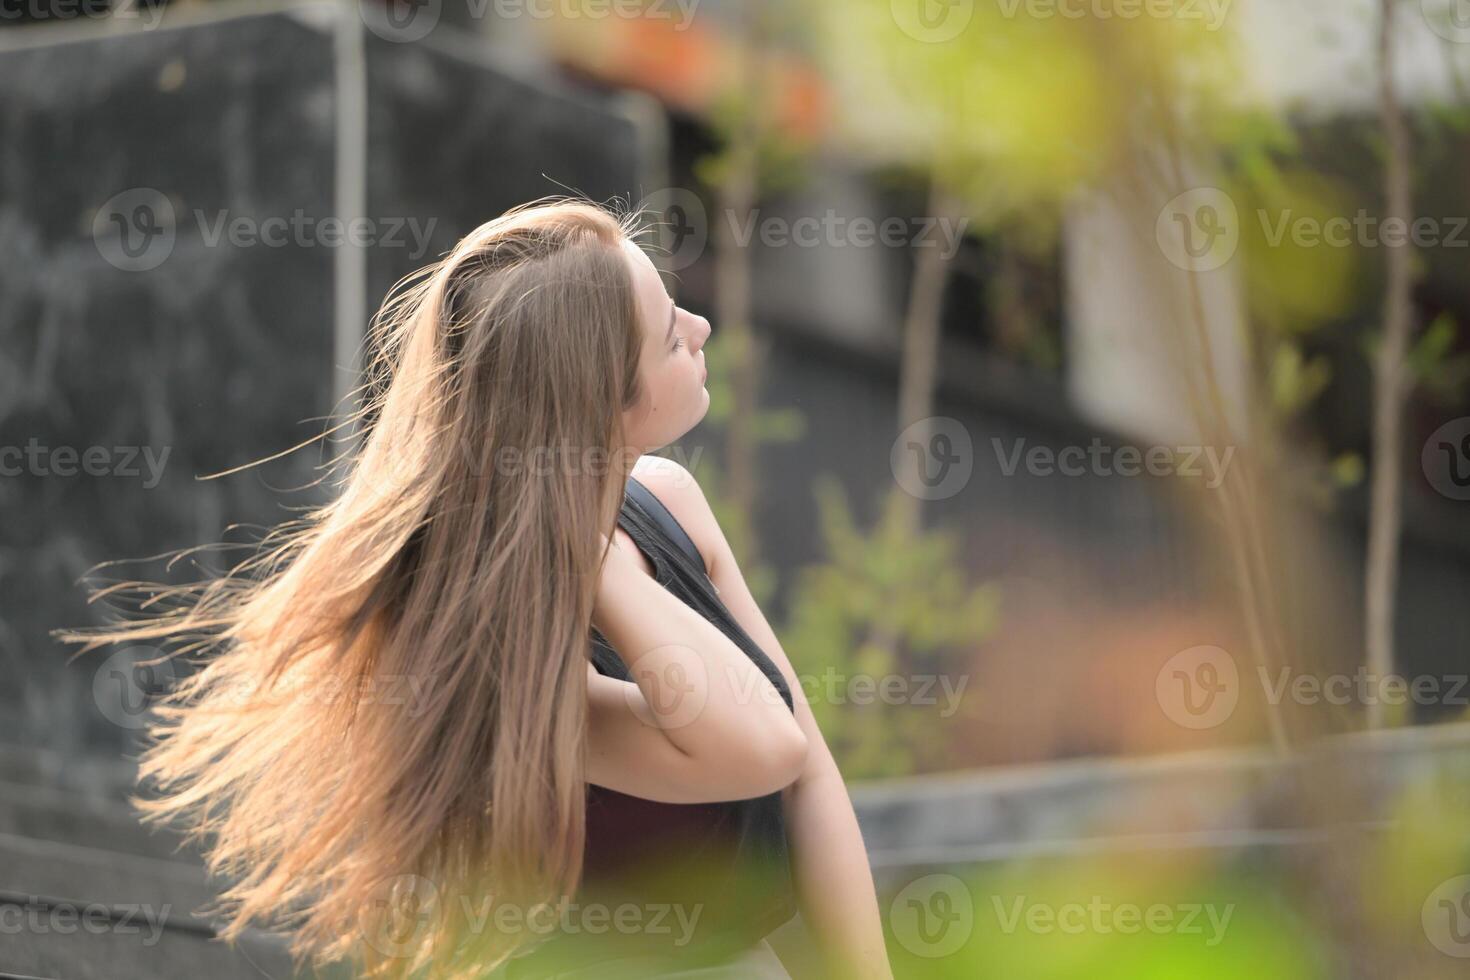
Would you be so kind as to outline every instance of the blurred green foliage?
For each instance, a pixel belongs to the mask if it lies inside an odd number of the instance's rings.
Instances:
[[[971,980],[980,976],[1020,980],[1240,980],[1328,980],[1325,957],[1311,924],[1292,912],[1284,897],[1290,881],[1267,870],[1192,868],[1190,857],[1181,858],[1181,872],[1159,874],[1160,858],[1133,860],[1118,854],[1098,859],[1056,859],[1005,864],[932,885],[920,878],[895,898],[889,919],[894,932],[888,942],[897,977],[907,980]],[[946,915],[955,936],[946,935],[939,920]],[[937,941],[962,942],[951,952]],[[943,902],[923,893],[938,890]]]
[[[906,535],[896,519],[896,489],[887,497],[884,514],[871,533],[864,533],[855,522],[844,491],[834,478],[824,477],[814,487],[827,560],[800,571],[782,641],[800,677],[814,681],[807,697],[843,774],[849,779],[894,776],[944,767],[955,740],[956,723],[966,717],[964,693],[977,649],[998,621],[999,593],[993,585],[969,586],[956,554],[958,536],[942,529]],[[870,682],[880,693],[887,682],[892,696],[857,696]],[[898,640],[891,650],[870,640],[877,631]]]

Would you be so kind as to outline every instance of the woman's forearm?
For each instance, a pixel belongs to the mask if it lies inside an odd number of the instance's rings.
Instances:
[[[793,869],[803,919],[818,948],[826,977],[862,980],[892,980],[876,891],[859,825],[842,778],[823,744],[820,759],[813,759],[808,772],[785,791],[785,813],[793,854]]]
[[[737,749],[771,761],[772,765],[800,771],[806,752],[806,736],[775,687],[753,662],[719,628],[638,569],[613,569],[603,575],[592,622],[626,662],[646,701],[652,720],[675,746],[691,757],[717,760]]]

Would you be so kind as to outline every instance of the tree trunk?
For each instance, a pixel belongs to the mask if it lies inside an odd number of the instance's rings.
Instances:
[[[929,418],[933,406],[942,329],[943,298],[950,264],[935,243],[916,248],[912,280],[903,328],[898,406],[897,433],[903,432],[909,425]],[[902,540],[909,540],[920,531],[920,500],[903,488],[919,486],[918,471],[923,462],[918,454],[903,452],[897,456],[907,474],[894,474],[899,479],[888,500]],[[885,620],[880,609],[869,624],[864,643],[883,652],[882,662],[892,663],[898,644],[897,628]],[[942,222],[959,213],[956,202],[944,191],[937,170],[932,176],[926,216]],[[914,431],[919,443],[928,446],[929,426],[924,425]]]
[[[716,238],[716,311],[723,337],[723,349],[729,358],[733,404],[726,431],[725,461],[726,475],[725,498],[731,514],[738,516],[729,529],[732,549],[741,567],[752,568],[759,559],[755,528],[757,449],[754,422],[759,406],[759,382],[764,349],[755,336],[751,321],[751,251],[735,240],[734,228],[745,228],[756,200],[758,151],[763,135],[765,86],[761,85],[760,54],[764,42],[760,4],[754,1],[746,7],[739,55],[740,91],[749,94],[726,150],[728,166],[717,189]]]
[[[1405,362],[1412,321],[1412,269],[1407,232],[1411,202],[1409,137],[1393,79],[1393,0],[1380,0],[1379,65],[1380,70],[1379,113],[1388,148],[1384,174],[1385,220],[1401,221],[1406,234],[1395,245],[1386,243],[1386,276],[1382,336],[1374,364],[1371,490],[1365,584],[1365,623],[1368,672],[1380,681],[1394,669],[1394,628],[1401,516],[1401,466],[1405,405],[1409,389]],[[1374,696],[1366,707],[1368,728],[1380,728],[1384,721],[1382,696]]]
[[[942,326],[943,298],[949,272],[949,262],[934,242],[915,249],[912,283],[903,327],[898,406],[898,433],[917,422],[929,420],[933,406]],[[936,174],[932,177],[926,217],[942,221],[959,213],[958,208],[945,192]],[[900,492],[896,514],[905,535],[919,530],[920,500],[905,492]],[[899,486],[919,486],[917,471],[922,461],[917,454],[901,453],[901,465],[909,471],[907,479],[900,479]],[[917,442],[928,446],[929,428],[927,424],[916,430]]]

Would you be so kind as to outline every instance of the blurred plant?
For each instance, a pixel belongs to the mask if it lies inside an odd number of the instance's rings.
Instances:
[[[1223,137],[1226,174],[1223,181],[1243,214],[1276,216],[1274,225],[1267,221],[1241,221],[1242,282],[1246,313],[1242,336],[1256,397],[1249,399],[1251,440],[1275,471],[1288,472],[1323,506],[1328,506],[1338,488],[1361,481],[1363,462],[1357,453],[1343,453],[1329,460],[1298,424],[1333,382],[1333,366],[1327,354],[1307,354],[1308,346],[1338,325],[1357,305],[1365,272],[1360,250],[1305,243],[1285,232],[1286,221],[1307,220],[1319,228],[1348,211],[1354,188],[1310,170],[1302,160],[1299,139],[1286,122],[1268,111],[1241,111],[1234,120],[1232,131]],[[1292,432],[1289,448],[1283,437]]]
[[[962,5],[947,10],[937,23],[919,13],[919,6],[864,0],[840,3],[814,2],[847,139],[876,158],[915,168],[927,182],[926,219],[1007,238],[1030,246],[1056,240],[1066,206],[1084,189],[1106,180],[1156,140],[1138,103],[1162,100],[1187,106],[1191,119],[1210,120],[1218,104],[1229,62],[1219,54],[1225,40],[1190,17],[1117,18],[1106,2],[1062,17],[1016,16],[1003,5]],[[921,446],[930,443],[944,298],[952,260],[933,247],[914,247],[910,290],[901,333],[900,381],[895,432],[909,432]],[[897,536],[917,536],[921,523],[919,498],[895,491],[889,507]],[[864,646],[890,652],[900,640],[882,619],[875,619],[862,642]],[[908,453],[899,462],[898,485],[917,486],[923,460]]]
[[[834,477],[822,477],[814,488],[828,561],[802,570],[793,592],[790,617],[783,632],[783,643],[799,676],[818,685],[807,697],[841,769],[848,778],[874,778],[942,768],[967,703],[961,696],[976,647],[991,633],[997,620],[999,595],[993,584],[971,589],[955,556],[956,537],[940,530],[915,534],[901,523],[892,495],[877,526],[866,535],[855,524],[843,490]],[[881,697],[887,677],[897,679],[892,689],[914,694],[914,699]],[[865,639],[878,631],[899,641],[888,647]],[[858,696],[854,685],[862,685],[870,694]],[[949,718],[940,717],[942,707],[953,711]]]
[[[1437,401],[1446,404],[1454,404],[1463,400],[1470,385],[1470,353],[1451,353],[1459,339],[1459,325],[1451,313],[1446,311],[1440,313],[1425,329],[1407,355],[1407,365],[1417,385]]]
[[[1281,220],[1274,233],[1264,222],[1242,222],[1245,297],[1249,308],[1250,345],[1265,418],[1251,428],[1255,442],[1272,456],[1272,465],[1291,465],[1320,504],[1330,507],[1337,489],[1363,481],[1365,466],[1362,454],[1346,451],[1329,460],[1311,453],[1312,434],[1297,425],[1289,452],[1279,439],[1335,380],[1328,355],[1306,355],[1307,346],[1327,344],[1364,357],[1372,378],[1370,535],[1364,587],[1368,670],[1381,676],[1393,671],[1393,630],[1404,454],[1404,416],[1407,403],[1417,391],[1444,405],[1463,399],[1470,376],[1470,354],[1454,354],[1459,326],[1450,312],[1441,313],[1416,337],[1412,296],[1427,257],[1384,238],[1386,259],[1378,324],[1360,329],[1350,318],[1365,298],[1361,284],[1375,280],[1376,242],[1357,241],[1349,247],[1329,247],[1281,235],[1286,219],[1307,221],[1319,229],[1354,212],[1353,200],[1383,198],[1383,219],[1395,218],[1412,228],[1411,183],[1418,155],[1431,162],[1460,146],[1449,137],[1464,132],[1470,119],[1465,105],[1415,102],[1415,140],[1393,84],[1394,3],[1379,2],[1378,6],[1378,115],[1338,126],[1340,145],[1370,147],[1383,167],[1377,189],[1314,172],[1303,158],[1296,132],[1286,121],[1262,110],[1236,114],[1233,132],[1224,140],[1232,197],[1248,212]],[[1412,721],[1411,711],[1392,711],[1379,700],[1368,707],[1370,728]],[[1334,343],[1331,332],[1354,330],[1351,343]],[[1444,63],[1452,69],[1459,61],[1451,54]]]
[[[1413,938],[1420,927],[1418,914],[1424,899],[1445,877],[1470,870],[1470,841],[1467,837],[1465,815],[1467,776],[1463,763],[1451,778],[1446,772],[1413,779],[1391,802],[1386,826],[1390,829],[1366,855],[1362,894],[1373,911],[1371,918],[1380,923],[1385,933],[1398,933],[1398,939]]]
[[[916,879],[915,898],[938,890],[948,901],[917,906],[900,892],[890,920],[900,924],[890,942],[897,975],[908,980],[968,980],[975,977],[1023,977],[1027,980],[1175,980],[1188,977],[1192,980],[1327,980],[1324,949],[1308,924],[1290,910],[1283,893],[1291,887],[1289,877],[1272,868],[1216,866],[1213,859],[1189,853],[1162,859],[1114,852],[1097,858],[1039,859],[1007,863],[952,878]]]
[[[1300,221],[1320,230],[1358,210],[1355,203],[1374,193],[1363,181],[1320,173],[1306,157],[1297,128],[1271,110],[1239,111],[1221,138],[1223,182],[1242,213],[1260,216],[1258,221],[1241,220],[1242,293],[1247,307],[1247,349],[1260,397],[1250,402],[1263,413],[1253,426],[1253,434],[1272,455],[1274,465],[1298,465],[1306,478],[1321,477],[1311,488],[1327,491],[1362,480],[1363,456],[1347,451],[1329,460],[1319,455],[1300,466],[1312,434],[1298,425],[1289,448],[1272,439],[1299,421],[1338,379],[1331,355],[1307,350],[1331,346],[1362,356],[1370,366],[1380,357],[1379,330],[1359,328],[1355,315],[1361,310],[1375,272],[1370,261],[1376,253],[1360,242],[1344,247],[1324,247],[1320,240],[1300,240],[1288,232],[1288,223]],[[1452,313],[1441,312],[1408,349],[1405,360],[1410,386],[1446,406],[1458,403],[1470,386],[1470,353],[1455,353],[1460,331]],[[1461,146],[1455,138],[1470,129],[1470,110],[1433,102],[1418,108],[1416,133],[1424,155],[1432,160]],[[1333,125],[1333,146],[1339,154],[1360,146],[1382,147],[1380,128],[1375,120],[1353,120]],[[1352,331],[1348,344],[1335,344],[1334,333]],[[1329,491],[1318,498],[1327,504],[1332,499]]]
[[[898,6],[876,0],[856,3],[815,4],[846,139],[874,158],[914,168],[928,184],[924,218],[1007,238],[1008,248],[1034,250],[1056,240],[1064,202],[1105,170],[1119,152],[1122,105],[1108,82],[1109,58],[1090,29],[1066,18],[1011,17],[1000,6],[965,7],[966,25],[954,38],[935,42],[921,22],[906,23]],[[915,439],[923,444],[934,397],[944,297],[952,260],[935,247],[915,246],[909,296],[901,333],[900,385],[895,432],[919,426]],[[896,520],[912,530],[919,526],[919,500],[908,497],[898,500]],[[905,457],[910,477],[921,460]],[[1007,323],[1014,327],[1021,319],[1012,308]]]

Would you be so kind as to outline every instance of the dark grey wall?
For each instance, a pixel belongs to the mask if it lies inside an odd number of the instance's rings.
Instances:
[[[335,40],[322,20],[279,13],[10,51],[0,58],[0,444],[7,475],[0,476],[0,716],[12,721],[5,738],[74,752],[118,750],[137,729],[140,689],[158,679],[99,653],[70,665],[49,629],[100,622],[75,581],[94,564],[220,541],[229,524],[274,525],[320,497],[320,491],[281,493],[313,482],[324,453],[317,447],[217,481],[196,479],[288,448],[322,431],[341,372],[334,337],[336,251],[320,222],[335,213],[339,108]],[[576,187],[598,200],[635,191],[640,167],[633,123],[585,97],[517,81],[467,57],[425,44],[396,44],[367,36],[366,216],[377,225],[367,256],[367,314],[397,277],[432,260],[467,230],[521,201]],[[266,219],[297,220],[307,232],[281,231],[280,246],[216,233],[220,213],[264,231]],[[106,578],[161,577],[160,565],[108,569]],[[89,472],[40,448],[92,454]],[[406,228],[390,241],[388,228],[413,222],[432,233],[420,242]]]

